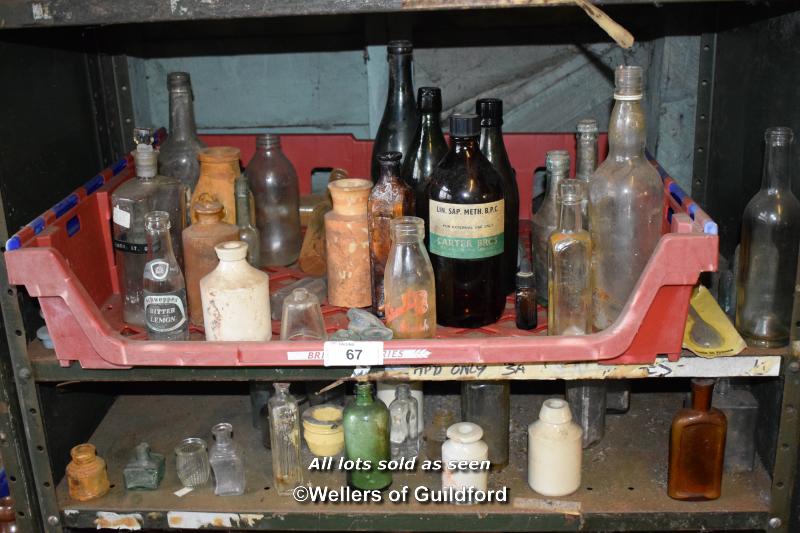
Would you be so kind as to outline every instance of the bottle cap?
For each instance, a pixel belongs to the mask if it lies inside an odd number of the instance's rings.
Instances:
[[[220,261],[235,261],[246,259],[248,246],[244,241],[227,241],[216,245],[214,249],[215,249],[216,254]]]
[[[494,98],[485,98],[476,100],[476,112],[480,117],[480,125],[483,127],[495,127],[503,125],[503,104],[502,100]]]
[[[382,165],[398,163],[402,160],[402,153],[395,151],[389,151],[387,152],[383,152],[377,155],[378,162]]]
[[[565,150],[551,150],[546,153],[546,168],[549,173],[556,173],[567,174],[569,171],[569,153]]]
[[[170,72],[167,77],[167,86],[169,91],[190,91],[190,74],[186,72]]]
[[[452,114],[449,119],[450,125],[450,135],[453,137],[471,137],[478,136],[480,132],[480,124],[479,117],[474,114]]]
[[[565,400],[556,398],[551,398],[544,401],[538,418],[542,421],[552,424],[562,424],[570,422],[572,419],[571,411],[568,404]]]
[[[151,129],[145,128],[134,128],[133,132],[136,145],[136,149],[132,152],[136,169],[137,176],[144,177],[154,177],[157,173],[157,166],[158,152],[152,147],[153,138]]]
[[[597,121],[591,117],[586,119],[581,119],[577,124],[577,132],[584,134],[597,134],[599,130]]]
[[[479,425],[469,422],[460,422],[450,426],[446,431],[447,438],[462,443],[470,443],[480,441],[483,435],[483,430]]]
[[[627,101],[634,100],[640,100],[643,95],[643,68],[639,66],[630,66],[620,65],[615,72],[615,85],[614,98],[617,100]]]
[[[390,54],[411,54],[413,51],[413,43],[408,40],[393,40],[388,42],[387,47],[387,52]]]
[[[422,87],[418,88],[417,103],[418,110],[422,113],[440,113],[442,108],[441,89],[437,87]]]
[[[516,275],[516,287],[519,289],[535,287],[535,279],[534,274],[531,269],[530,263],[527,258],[522,260],[520,271]]]

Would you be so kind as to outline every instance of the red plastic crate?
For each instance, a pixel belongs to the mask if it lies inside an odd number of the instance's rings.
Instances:
[[[134,174],[131,157],[127,157],[100,174],[8,239],[5,256],[11,284],[24,285],[31,296],[38,298],[61,365],[78,360],[83,368],[124,368],[134,366],[322,366],[322,342],[202,342],[202,330],[193,330],[192,340],[180,342],[148,341],[142,331],[122,323],[118,279],[111,240],[110,193]],[[700,273],[717,269],[718,242],[716,225],[657,164],[664,182],[666,203],[663,235],[622,314],[609,329],[591,335],[547,337],[541,330],[534,332],[516,330],[511,302],[497,324],[477,329],[439,328],[438,339],[389,341],[384,344],[385,364],[445,364],[590,361],[609,363],[649,363],[662,353],[674,359],[679,357],[690,292]],[[314,168],[343,167],[354,176],[367,176],[372,142],[356,140],[350,135],[286,135],[282,137],[283,148],[297,168],[303,193],[310,192],[310,175]],[[510,134],[505,136],[510,158],[517,171],[521,195],[521,217],[529,217],[533,171],[543,165],[546,150],[567,148],[574,157],[574,136],[570,134]],[[256,146],[252,135],[204,136],[209,145],[232,145],[241,148],[243,163],[248,161]],[[347,325],[343,309],[325,306],[324,311],[329,332]],[[272,290],[303,275],[299,272],[286,269],[270,269]],[[280,331],[276,321],[272,330]]]

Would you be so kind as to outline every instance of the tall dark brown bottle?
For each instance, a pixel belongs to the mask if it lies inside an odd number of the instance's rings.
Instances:
[[[490,98],[476,100],[476,112],[481,118],[480,150],[498,171],[503,179],[505,205],[504,252],[505,265],[503,277],[506,295],[514,292],[517,270],[519,235],[519,191],[516,179],[516,172],[511,165],[502,136],[503,112],[502,100]]]
[[[386,106],[374,141],[371,162],[371,176],[374,183],[380,178],[380,166],[377,159],[379,154],[391,151],[401,152],[405,156],[409,149],[418,123],[418,119],[413,90],[412,75],[413,46],[411,42],[406,40],[397,40],[388,42],[387,51],[387,60],[389,64],[389,85]]]
[[[446,326],[475,328],[497,321],[505,305],[505,289],[503,285],[505,204],[502,177],[481,152],[479,146],[480,122],[478,116],[473,114],[455,114],[450,117],[451,148],[433,172],[428,189],[427,209],[423,210],[422,217],[426,222],[429,251],[435,274],[437,314],[437,323]]]
[[[442,106],[441,91],[438,87],[420,87],[417,93],[417,107],[420,117],[416,132],[407,154],[403,159],[401,177],[406,184],[414,190],[416,203],[416,215],[420,216],[422,206],[427,203],[427,187],[430,177],[437,165],[448,152],[448,146],[441,128],[440,115]]]
[[[726,418],[722,411],[711,407],[711,402],[714,383],[713,379],[692,379],[692,407],[681,409],[674,417],[671,430],[668,485],[668,495],[672,498],[680,500],[713,500],[720,497],[727,426]]]

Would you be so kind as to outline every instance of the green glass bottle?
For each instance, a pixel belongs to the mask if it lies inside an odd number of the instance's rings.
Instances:
[[[345,408],[343,418],[345,441],[346,459],[352,461],[361,463],[361,468],[366,461],[370,462],[371,468],[363,469],[352,468],[348,470],[348,483],[355,488],[365,490],[384,489],[392,483],[392,471],[380,471],[377,466],[381,460],[390,460],[390,418],[388,409],[383,402],[373,400],[372,383],[356,383],[356,399]]]

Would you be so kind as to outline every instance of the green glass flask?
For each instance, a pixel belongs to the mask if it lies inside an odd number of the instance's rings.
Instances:
[[[388,409],[384,403],[373,398],[371,383],[356,383],[356,399],[344,409],[343,419],[345,439],[346,459],[356,463],[348,472],[348,481],[354,488],[365,490],[384,489],[392,483],[391,471],[378,471],[379,461],[390,461],[390,418]],[[368,460],[370,464],[370,469],[364,469],[364,464]]]

